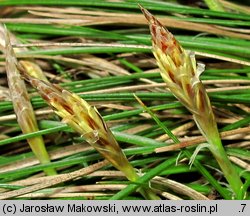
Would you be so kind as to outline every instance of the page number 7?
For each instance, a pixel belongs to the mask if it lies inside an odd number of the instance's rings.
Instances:
[[[242,210],[241,208],[241,212],[244,212],[244,210],[246,206],[246,204],[241,204]]]

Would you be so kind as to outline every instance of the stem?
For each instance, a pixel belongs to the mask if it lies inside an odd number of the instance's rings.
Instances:
[[[222,144],[219,132],[218,131],[217,124],[215,120],[215,118],[212,112],[210,112],[210,115],[207,114],[205,119],[202,115],[194,115],[194,118],[200,130],[203,134],[209,144],[209,149],[218,163],[222,171],[232,190],[233,191],[236,198],[239,198],[241,193],[241,188],[243,185],[239,175],[238,174],[236,170],[233,166],[228,157]]]
[[[28,139],[28,142],[33,152],[37,158],[40,162],[42,164],[46,164],[50,163],[50,159],[49,154],[48,154],[45,146],[41,139],[41,137],[36,137]],[[44,171],[48,176],[55,175],[57,174],[56,170],[53,168],[48,168],[44,169]]]
[[[143,175],[144,176],[139,177],[136,183],[128,185],[127,187],[120,191],[110,198],[110,200],[118,200],[123,198],[127,196],[134,191],[139,188],[139,185],[146,183],[144,182],[149,182],[152,178],[158,175],[163,171],[174,165],[176,161],[176,157],[172,157],[174,158],[169,158],[157,166],[153,168],[148,172]],[[180,156],[180,159],[184,158],[182,157],[184,156]]]
[[[139,193],[147,200],[161,200],[160,197],[157,196],[150,188],[146,188],[140,187],[138,190]]]
[[[137,191],[147,200],[161,200],[154,192],[154,191],[150,189],[151,188],[144,186],[140,186]],[[122,168],[120,169],[131,182],[136,183],[139,178],[139,177],[135,171],[135,170],[131,165],[131,164],[126,165],[128,166],[124,166],[123,170]]]
[[[230,185],[234,193],[235,193],[236,199],[240,197],[241,195],[241,189],[243,186],[242,182],[238,174],[229,159],[223,147],[220,139],[216,139],[212,142],[210,142],[210,150],[217,161],[223,172],[225,177]]]
[[[209,8],[210,9],[214,11],[224,11],[224,10],[221,4],[218,0],[204,0],[207,5]]]

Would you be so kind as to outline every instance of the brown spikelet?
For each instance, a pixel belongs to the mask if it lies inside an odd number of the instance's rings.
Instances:
[[[199,78],[200,75],[204,69],[204,65],[198,64],[197,66],[194,54],[189,52],[182,48],[180,44],[168,30],[164,28],[162,24],[151,14],[145,9],[141,7],[143,13],[148,21],[152,39],[152,49],[158,65],[160,69],[161,75],[166,84],[169,89],[175,96],[193,115],[195,121],[199,129],[206,139],[209,144],[209,148],[218,162],[233,190],[236,195],[240,194],[239,189],[242,183],[237,173],[232,166],[223,148],[217,127],[217,125],[210,101],[205,89],[205,88]]]
[[[164,28],[162,24],[151,14],[145,9],[141,8],[143,12],[149,23],[150,28],[152,37],[153,53],[161,70],[161,74],[167,86],[174,95],[192,112],[196,119],[200,119],[204,115],[205,115],[212,120],[211,123],[213,127],[217,128],[215,120],[210,103],[210,102],[204,87],[199,78],[202,68],[202,66],[198,66],[198,70],[196,67],[196,62],[193,54],[188,52],[182,48],[180,44],[168,30]],[[204,130],[201,130],[205,132],[204,128],[205,126],[202,121],[197,121],[197,125]]]
[[[108,127],[95,107],[90,106],[87,102],[82,99],[77,95],[66,90],[58,86],[45,81],[43,81],[31,76],[22,66],[20,66],[23,76],[31,83],[33,87],[37,89],[39,93],[48,104],[54,109],[55,113],[61,117],[63,122],[67,123],[69,126],[77,132],[105,158],[115,167],[119,170],[122,171],[129,180],[135,182],[138,178],[138,176],[133,168],[127,159],[125,155],[119,146],[112,133]],[[142,195],[149,199],[159,199],[150,189],[142,188],[138,191],[140,191]]]

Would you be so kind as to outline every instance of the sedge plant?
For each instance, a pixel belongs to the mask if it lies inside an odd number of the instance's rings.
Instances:
[[[53,109],[56,114],[61,117],[63,121],[70,126],[73,130],[77,132],[93,147],[116,168],[124,173],[128,180],[134,183],[139,179],[139,176],[126,157],[109,128],[95,107],[91,106],[84,100],[77,95],[66,90],[59,86],[38,78],[31,75],[33,70],[31,65],[26,62],[22,62],[19,65],[20,70],[25,78],[38,92],[42,97]],[[149,187],[142,185],[138,190],[145,199],[160,199]]]
[[[33,108],[29,99],[29,96],[24,82],[16,66],[18,62],[15,56],[14,51],[10,42],[10,36],[7,30],[4,26],[0,26],[0,31],[2,34],[1,46],[6,57],[6,70],[9,88],[11,98],[16,116],[17,116],[17,121],[21,129],[24,134],[31,133],[39,130]],[[41,164],[45,164],[50,163],[50,158],[45,146],[44,140],[43,140],[42,136],[39,136],[27,139],[29,145],[35,155]],[[53,168],[47,168],[43,171],[48,175],[55,175],[57,171]]]
[[[173,94],[193,115],[193,117],[200,131],[206,139],[208,144],[204,146],[209,148],[215,159],[216,159],[236,198],[240,197],[242,183],[238,174],[228,158],[222,144],[218,130],[216,121],[209,98],[207,94],[204,86],[200,80],[199,76],[204,71],[204,65],[200,64],[196,64],[194,53],[185,50],[168,30],[150,13],[145,9],[141,7],[143,13],[148,21],[152,38],[152,50],[160,70],[161,75],[166,84],[167,87]]]

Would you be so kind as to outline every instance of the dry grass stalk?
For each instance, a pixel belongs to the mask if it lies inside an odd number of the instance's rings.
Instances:
[[[39,130],[37,124],[33,108],[30,102],[28,93],[24,82],[21,78],[20,74],[16,66],[18,63],[14,53],[14,51],[10,42],[10,37],[6,29],[1,25],[1,32],[3,35],[5,43],[5,49],[4,49],[6,57],[6,70],[11,98],[18,123],[23,133],[31,133]],[[36,156],[40,162],[40,163],[45,164],[51,162],[48,154],[42,137],[37,135],[37,137],[31,138],[27,140],[33,152]],[[46,168],[48,169],[44,169],[47,175],[52,175],[57,174],[55,170],[51,168]]]
[[[36,191],[56,185],[64,182],[69,181],[78,177],[82,177],[83,176],[91,173],[107,165],[109,163],[105,160],[91,165],[89,166],[76,171],[71,172],[66,174],[51,176],[47,179],[45,176],[45,181],[43,181],[37,184],[31,185],[32,186],[22,188],[17,190],[5,192],[6,193],[0,193],[0,200],[4,200],[9,199],[13,197],[17,197],[26,194]]]
[[[20,7],[16,9],[29,10],[29,13],[43,18],[8,18],[4,18],[0,19],[0,22],[9,23],[7,22],[14,23],[20,22],[25,23],[41,23],[64,24],[83,25],[81,26],[90,25],[115,24],[145,24],[145,21],[141,15],[137,14],[133,14],[121,13],[103,12],[76,10],[70,8],[66,9],[47,7]],[[245,39],[249,39],[250,37],[248,34],[237,33],[227,30],[220,29],[220,26],[216,26],[209,24],[192,22],[180,20],[170,17],[165,17],[160,19],[163,24],[169,27],[177,28],[195,31],[202,32],[208,32],[208,33]]]

